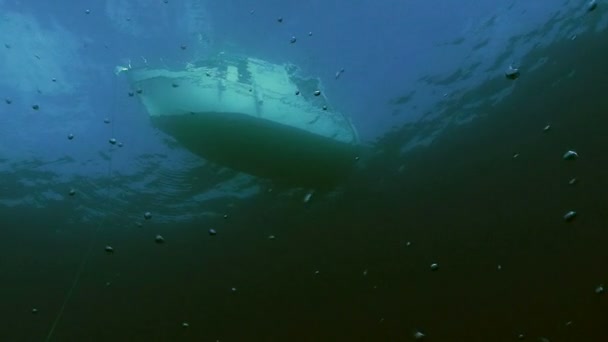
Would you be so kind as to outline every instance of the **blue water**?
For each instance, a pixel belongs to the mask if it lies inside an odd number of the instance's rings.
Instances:
[[[602,290],[608,285],[607,174],[608,78],[608,3],[600,0],[592,11],[587,1],[465,1],[453,2],[383,1],[200,1],[194,0],[16,1],[0,0],[0,321],[0,341],[470,341],[608,341],[608,297]],[[223,52],[247,55],[277,63],[293,63],[323,82],[325,96],[357,126],[364,148],[356,168],[330,191],[284,186],[204,161],[152,126],[144,107],[130,92],[126,79],[114,73],[116,65],[176,67]],[[510,65],[521,71],[517,80],[504,77]],[[580,155],[574,160],[563,160],[569,149]],[[563,218],[570,210],[578,213],[572,221]],[[124,147],[107,142],[115,137]]]

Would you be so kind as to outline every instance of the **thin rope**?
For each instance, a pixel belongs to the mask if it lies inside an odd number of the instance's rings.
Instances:
[[[58,313],[45,340],[47,342],[51,341],[55,330],[61,320],[66,307],[72,296],[74,291],[78,284],[91,254],[94,242],[97,240],[97,235],[101,226],[100,224],[94,231],[90,239],[88,247],[86,252],[82,259],[71,286],[66,295]],[[112,150],[110,150],[108,161],[108,184],[106,189],[107,199],[106,203],[110,203],[110,193],[109,188],[110,184],[109,180],[112,175]],[[116,81],[114,81],[114,101],[113,103],[111,125],[112,138],[114,138],[114,117],[116,106],[116,98],[117,92]]]
[[[83,271],[88,260],[91,252],[94,239],[92,238],[89,244],[88,249],[81,262],[71,287],[67,293],[59,312],[55,319],[51,328],[47,336],[45,341],[50,341],[56,328],[62,317],[68,302],[70,300],[75,288],[78,284]]]

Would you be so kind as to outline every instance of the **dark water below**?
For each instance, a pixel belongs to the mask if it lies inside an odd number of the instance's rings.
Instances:
[[[77,218],[79,196],[41,208],[1,208],[3,237],[0,241],[0,341],[43,341],[48,336],[79,270],[80,274],[51,337],[55,341],[408,341],[419,328],[429,341],[514,341],[521,332],[530,341],[608,341],[608,294],[595,294],[597,285],[608,285],[608,149],[607,42],[605,34],[586,34],[527,56],[531,61],[549,55],[549,63],[530,74],[523,69],[513,94],[495,105],[477,109],[484,115],[467,124],[450,126],[429,146],[398,153],[409,133],[427,128],[432,122],[409,125],[379,141],[377,151],[361,161],[365,165],[350,178],[338,196],[314,195],[310,203],[302,204],[302,195],[281,196],[279,190],[223,207],[228,216],[171,223],[152,220],[125,228],[126,218],[119,217],[121,203],[111,196],[99,199],[114,213],[95,222],[83,223]],[[22,190],[16,185],[19,175],[5,174],[1,188],[3,194]],[[581,158],[567,162],[561,157],[569,148],[577,151]],[[579,214],[572,222],[564,222],[563,215],[572,209]],[[484,98],[486,84],[467,95]],[[153,243],[156,233],[167,239],[163,245]],[[574,75],[554,85],[554,81],[575,69]],[[107,243],[116,250],[111,256],[103,251]],[[218,230],[216,237],[208,234],[209,227]],[[440,265],[438,271],[430,271],[432,262]],[[142,207],[150,199],[141,195]],[[575,176],[579,183],[567,184]]]

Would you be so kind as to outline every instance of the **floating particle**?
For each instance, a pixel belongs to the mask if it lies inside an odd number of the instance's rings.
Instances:
[[[232,292],[236,292],[238,290],[234,287],[232,287],[231,290]]]
[[[180,85],[176,83],[172,83],[172,87],[174,88],[178,88],[179,86]]]
[[[342,75],[340,74],[344,73],[345,69],[342,69],[338,70],[335,74],[335,79],[337,79]]]
[[[568,222],[572,221],[577,215],[578,214],[574,211],[570,211],[566,213],[563,218],[564,218],[565,221]]]
[[[253,10],[250,10],[249,14],[250,12],[250,16],[251,15],[255,13],[255,10],[251,9]]]
[[[576,40],[577,36],[575,33],[574,35],[572,35],[571,39],[572,41]]]
[[[268,239],[273,240],[275,239],[275,236],[274,235],[270,235],[269,234]]]
[[[571,179],[570,179],[568,183],[570,185],[576,185],[574,184],[578,183],[578,179],[576,177]]]
[[[217,234],[216,230],[213,229],[209,229],[209,235],[214,236]]]
[[[13,101],[9,98],[6,98],[5,101],[6,104],[11,104],[12,102]]]
[[[436,263],[432,263],[430,266],[431,270],[433,271],[437,271],[439,269],[439,265]]]
[[[74,196],[76,194],[76,190],[74,189],[70,189],[69,191],[69,195],[72,196]]]
[[[321,91],[319,90],[315,90],[317,91],[314,91],[313,95],[315,96],[319,96],[321,93]]]
[[[551,128],[551,125],[547,124],[543,129],[544,132],[548,132]]]
[[[56,78],[52,78],[52,82],[56,82],[57,81]]]
[[[182,325],[183,328],[188,328],[190,326],[188,322],[183,322]]]
[[[136,90],[137,95],[138,94],[142,94],[143,90],[139,88]]]
[[[505,77],[508,79],[513,80],[517,79],[520,75],[520,72],[518,68],[514,68],[511,66],[509,66],[505,72]]]
[[[498,271],[502,270],[502,266],[499,264],[498,266],[497,264],[497,269]]]
[[[31,312],[33,313],[31,314],[37,314],[38,313],[38,309],[36,308],[32,308]]]
[[[110,119],[109,118],[105,118],[104,121],[104,123],[109,124],[110,123]]]
[[[153,217],[152,216],[151,212],[145,212],[144,214],[144,218],[145,220],[149,220]]]
[[[283,21],[283,19],[284,18],[281,17],[277,18],[277,22],[280,23],[284,22]]]
[[[603,294],[605,291],[604,285],[602,284],[598,285],[595,289],[595,293],[598,294]]]
[[[518,153],[514,153],[512,157],[515,159],[519,157],[520,154]]]
[[[123,143],[122,142],[118,142],[117,146],[119,147],[123,147]]]
[[[108,254],[110,254],[114,253],[114,251],[113,247],[112,247],[108,245],[106,245],[104,249]]]
[[[73,140],[74,139],[74,135],[70,133],[70,135],[69,133],[67,137],[69,140]]]
[[[10,49],[11,47],[11,45],[9,44],[4,44],[5,48]]]
[[[86,9],[85,12],[85,14],[88,14],[86,15],[90,14],[90,10],[88,9]]]
[[[137,225],[135,226],[141,227],[144,225],[142,223],[138,221],[139,222],[134,223]]]
[[[155,240],[156,243],[161,244],[165,242],[164,236],[163,238],[161,235],[156,235]]]
[[[563,159],[566,160],[573,160],[579,157],[578,153],[576,151],[570,150],[565,153],[564,152]]]
[[[327,110],[327,106],[325,105],[321,107],[323,108],[322,109],[325,111]]]
[[[368,272],[368,271],[366,268],[363,272],[363,276],[367,276]]]
[[[109,143],[113,145],[115,145],[117,141],[115,138],[111,138],[110,140],[109,138]]]
[[[587,7],[587,11],[590,12],[596,9],[597,7],[597,2],[596,0],[592,0],[588,2]]]
[[[228,214],[224,214],[223,217],[224,219],[228,219],[229,217],[229,215]]]
[[[32,105],[32,109],[37,110],[39,110],[40,106],[39,108],[39,105],[35,104],[36,105]]]
[[[308,36],[312,36],[313,33],[311,32],[313,31],[309,31],[308,34]]]
[[[313,273],[316,275],[317,275],[321,272],[318,270],[317,270]]]
[[[519,335],[517,336],[519,340],[523,340],[525,337],[525,335],[520,333],[521,334],[517,334]]]
[[[110,283],[109,281],[105,283],[106,288],[107,287],[111,285],[111,281]]]
[[[162,1],[166,4],[168,4],[168,0],[166,0]]]
[[[355,161],[359,161],[360,159],[359,155],[358,157],[357,155],[355,158]]]
[[[206,76],[209,77],[211,77],[211,73],[210,72],[206,72]]]
[[[421,340],[425,338],[426,336],[427,335],[422,332],[417,330],[413,334],[414,339],[417,340]]]
[[[298,91],[297,89],[295,92],[295,95],[299,95],[300,93],[299,89]]]
[[[312,191],[310,192],[308,192],[304,197],[303,202],[306,203],[310,202],[310,201],[312,197],[314,192]]]
[[[565,324],[565,326],[570,326],[574,323],[571,321],[567,321]]]
[[[186,50],[187,48],[188,47],[184,44],[183,44],[180,46],[181,50]]]
[[[290,42],[291,44],[296,43],[297,40],[295,36],[293,36],[290,38]]]
[[[128,17],[127,16],[126,21],[131,21],[131,19],[132,18]]]
[[[411,246],[411,242],[409,241],[407,241],[405,245],[407,247]]]

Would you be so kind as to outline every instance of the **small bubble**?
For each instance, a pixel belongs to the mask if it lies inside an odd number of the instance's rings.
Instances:
[[[33,313],[31,314],[37,314],[38,313],[38,309],[36,308],[32,308],[31,312]]]
[[[155,240],[156,243],[161,244],[165,242],[164,236],[163,238],[161,235],[156,235]]]
[[[108,254],[110,254],[114,253],[114,251],[113,247],[112,247],[108,245],[106,245],[104,249]]]
[[[109,143],[113,145],[115,145],[117,141],[115,138],[111,138],[110,140],[109,138]]]
[[[183,322],[182,325],[183,328],[188,328],[190,326],[188,322]]]
[[[319,90],[317,90],[313,92],[314,96],[319,96],[321,93],[321,91]]]
[[[290,40],[291,45],[292,44],[296,43],[297,40],[295,36],[292,36]]]
[[[85,12],[85,14],[88,14],[86,15],[90,14],[90,10],[88,9],[86,9]]]
[[[75,189],[70,189],[69,191],[69,195],[72,196],[74,196],[76,193]]]
[[[577,216],[577,212],[573,211],[570,211],[566,213],[563,218],[564,218],[565,221],[568,222],[572,221]]]
[[[505,72],[505,77],[508,79],[513,80],[517,79],[520,75],[520,73],[519,69],[512,67],[514,66],[509,66],[509,67]]]
[[[70,140],[73,140],[74,139],[74,135],[72,134],[68,134],[67,138]]]
[[[217,234],[216,230],[213,229],[209,229],[209,235],[214,236]]]
[[[153,217],[152,216],[151,212],[145,212],[144,214],[144,218],[145,220],[149,220]]]
[[[436,263],[432,263],[430,266],[431,270],[433,271],[437,271],[439,269],[439,265]]]
[[[415,340],[421,340],[425,338],[426,336],[427,335],[422,332],[417,330],[417,331],[414,332],[413,336]]]
[[[565,153],[564,152],[563,159],[566,160],[574,160],[578,158],[579,156],[577,152],[572,150],[570,150]]]

